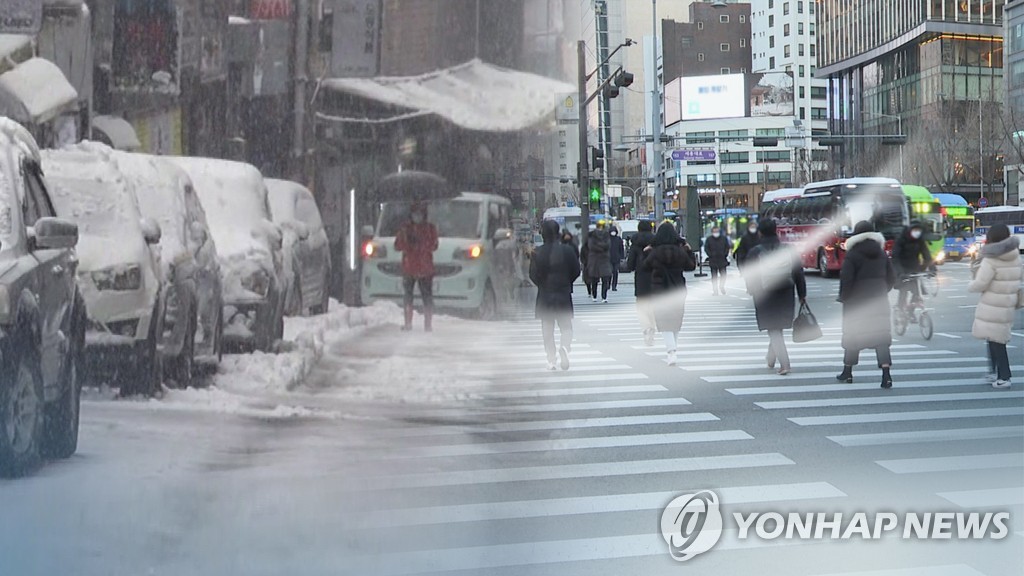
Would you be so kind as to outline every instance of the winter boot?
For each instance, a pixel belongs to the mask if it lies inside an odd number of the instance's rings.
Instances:
[[[426,332],[432,332],[432,318],[433,312],[431,308],[424,308],[424,328]]]
[[[409,305],[404,308],[404,324],[401,331],[410,331],[412,328],[412,323],[414,311],[413,306]]]
[[[888,389],[892,387],[893,383],[891,376],[889,367],[882,367],[882,375],[881,388]]]
[[[844,383],[852,383],[853,381],[852,366],[844,365],[843,372],[836,376],[837,380]]]

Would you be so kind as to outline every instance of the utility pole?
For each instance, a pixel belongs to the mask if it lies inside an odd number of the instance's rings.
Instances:
[[[579,139],[579,171],[577,176],[579,195],[579,203],[581,215],[580,248],[586,243],[589,233],[590,216],[589,211],[589,197],[585,197],[589,192],[589,182],[590,178],[589,159],[587,140],[587,99],[586,86],[587,82],[585,41],[580,40],[577,45],[578,59],[578,103],[579,119],[578,123]]]
[[[308,60],[309,0],[297,0],[296,9],[294,80],[293,92],[294,96],[293,157],[294,166],[292,175],[301,181],[305,175],[305,143],[304,139],[305,119],[305,106]]]
[[[653,138],[652,147],[652,157],[651,162],[654,181],[655,222],[660,222],[664,217],[664,206],[662,180],[661,175],[664,162],[661,150],[661,129],[660,94],[657,70],[658,66],[658,24],[656,0],[652,0],[652,91],[652,134]]]

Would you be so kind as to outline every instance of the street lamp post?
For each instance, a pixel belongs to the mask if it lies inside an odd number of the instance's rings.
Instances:
[[[653,137],[652,150],[652,168],[651,173],[654,177],[655,222],[660,222],[664,216],[664,202],[661,175],[664,162],[660,145],[661,135],[660,91],[657,71],[658,67],[658,34],[657,1],[652,0],[652,86],[653,90],[652,101],[652,133]]]

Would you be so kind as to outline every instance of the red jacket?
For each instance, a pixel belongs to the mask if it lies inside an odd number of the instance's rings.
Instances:
[[[438,235],[436,227],[428,222],[415,223],[409,220],[398,231],[395,242],[395,249],[402,252],[402,271],[404,276],[418,278],[432,277],[434,274],[433,253],[438,247]]]

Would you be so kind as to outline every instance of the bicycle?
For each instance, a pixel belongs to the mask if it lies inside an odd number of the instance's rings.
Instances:
[[[893,328],[897,335],[904,335],[909,324],[918,323],[922,337],[926,340],[930,340],[934,333],[934,324],[929,313],[932,309],[925,306],[924,297],[934,298],[938,291],[938,283],[934,273],[915,273],[907,276],[902,282],[916,282],[918,290],[911,300],[908,307],[901,306],[899,301],[893,308]]]

